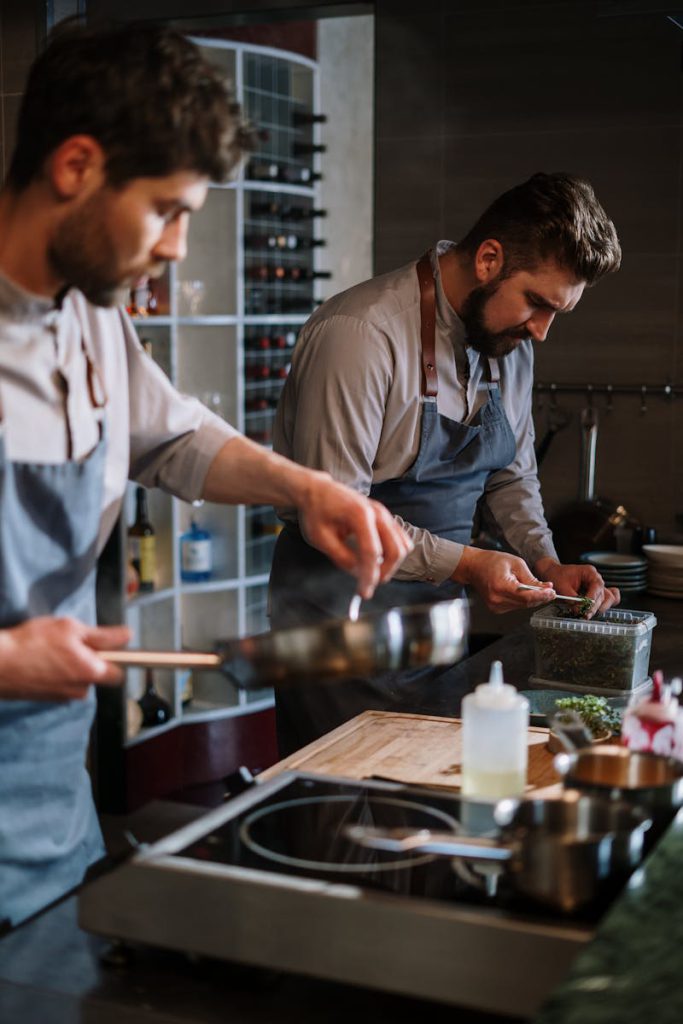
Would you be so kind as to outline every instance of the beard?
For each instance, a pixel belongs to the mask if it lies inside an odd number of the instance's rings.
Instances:
[[[491,331],[485,324],[485,311],[490,299],[495,295],[501,283],[497,280],[473,289],[464,301],[460,317],[464,325],[467,344],[479,353],[488,358],[502,358],[514,351],[524,340],[529,340],[528,332],[522,327],[512,328],[498,332]]]
[[[52,268],[65,283],[80,290],[90,302],[98,306],[111,307],[121,302],[129,283],[129,276],[122,271],[113,239],[106,218],[106,199],[100,191],[87,198],[80,207],[67,215],[60,223],[48,245],[47,254]]]

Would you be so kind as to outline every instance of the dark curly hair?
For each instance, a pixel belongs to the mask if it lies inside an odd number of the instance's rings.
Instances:
[[[65,139],[81,133],[95,137],[105,152],[108,183],[116,188],[137,177],[160,177],[180,171],[195,171],[218,183],[226,180],[245,152],[252,148],[252,134],[220,71],[205,60],[198,47],[178,32],[149,24],[131,24],[111,29],[94,29],[71,24],[58,28],[31,69],[19,114],[16,146],[7,177],[9,186],[19,192],[41,175],[45,160]]]
[[[472,257],[484,240],[494,238],[503,246],[505,277],[519,270],[530,270],[540,263],[552,259],[590,286],[603,276],[618,269],[621,261],[621,250],[615,227],[598,201],[592,186],[585,179],[564,173],[539,173],[522,183],[505,192],[492,203],[458,245],[460,251]]]

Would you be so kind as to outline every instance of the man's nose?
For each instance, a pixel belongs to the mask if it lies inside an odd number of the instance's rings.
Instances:
[[[539,310],[534,313],[532,317],[528,320],[526,325],[533,341],[541,342],[545,340],[555,316],[554,311],[545,311]]]
[[[164,261],[182,261],[187,253],[187,237],[189,218],[188,213],[183,213],[166,226],[154,249],[154,256]]]

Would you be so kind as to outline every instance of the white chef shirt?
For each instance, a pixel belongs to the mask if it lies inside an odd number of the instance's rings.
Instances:
[[[141,346],[134,327],[123,309],[94,307],[75,289],[68,290],[59,307],[49,300],[29,294],[0,274],[0,416],[6,459],[55,465],[67,461],[69,430],[72,442],[72,459],[83,459],[98,442],[101,411],[93,407],[89,397],[83,341],[95,365],[107,399],[104,409],[107,447],[100,540],[100,551],[117,519],[128,477],[148,487],[157,486],[188,501],[200,497],[208,468],[219,449],[238,432],[191,397],[181,395]],[[69,383],[66,400],[60,374]]]

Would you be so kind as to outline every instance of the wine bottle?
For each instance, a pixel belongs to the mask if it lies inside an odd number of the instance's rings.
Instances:
[[[317,218],[327,217],[327,209],[318,209],[299,206],[291,205],[289,206],[283,206],[281,210],[280,215],[283,220],[305,220]]]
[[[153,591],[155,586],[156,566],[156,542],[155,531],[149,519],[146,490],[139,486],[135,491],[136,507],[135,521],[128,529],[128,542],[129,560],[139,576],[139,591],[144,592]]]
[[[327,152],[327,146],[323,144],[306,143],[295,141],[292,147],[293,156],[298,156],[311,155],[320,153],[321,154]]]
[[[282,168],[280,174],[280,180],[293,184],[308,185],[316,181],[322,180],[322,175],[305,166],[297,166],[287,165]]]
[[[292,114],[292,123],[296,126],[302,126],[326,123],[328,119],[326,114],[318,113],[317,114],[309,111],[294,111]]]
[[[264,180],[277,181],[280,175],[280,168],[278,164],[266,161],[252,160],[247,167],[246,175],[247,179],[256,180]]]
[[[327,217],[327,210],[295,205],[289,205],[273,200],[267,201],[252,201],[250,211],[250,217],[261,217],[278,218],[284,221],[296,221]]]
[[[277,217],[281,216],[281,204],[275,200],[263,201],[256,201],[252,200],[250,208],[250,213],[251,217],[267,216],[270,217]]]
[[[330,279],[333,273],[329,271],[316,271],[306,267],[299,267],[295,266],[288,268],[288,276],[291,281],[311,281],[317,279]]]
[[[245,368],[245,377],[247,380],[256,381],[267,380],[270,376],[270,367],[265,364],[248,364]]]
[[[159,725],[169,721],[172,716],[172,710],[170,704],[159,695],[155,688],[152,669],[147,669],[145,673],[145,688],[143,696],[138,701],[143,716],[142,725],[146,727]]]
[[[245,349],[251,351],[262,351],[270,349],[271,345],[271,339],[266,335],[248,335],[245,339]]]
[[[260,413],[268,410],[270,406],[269,400],[265,397],[249,398],[245,400],[245,411],[247,414],[252,413]]]

